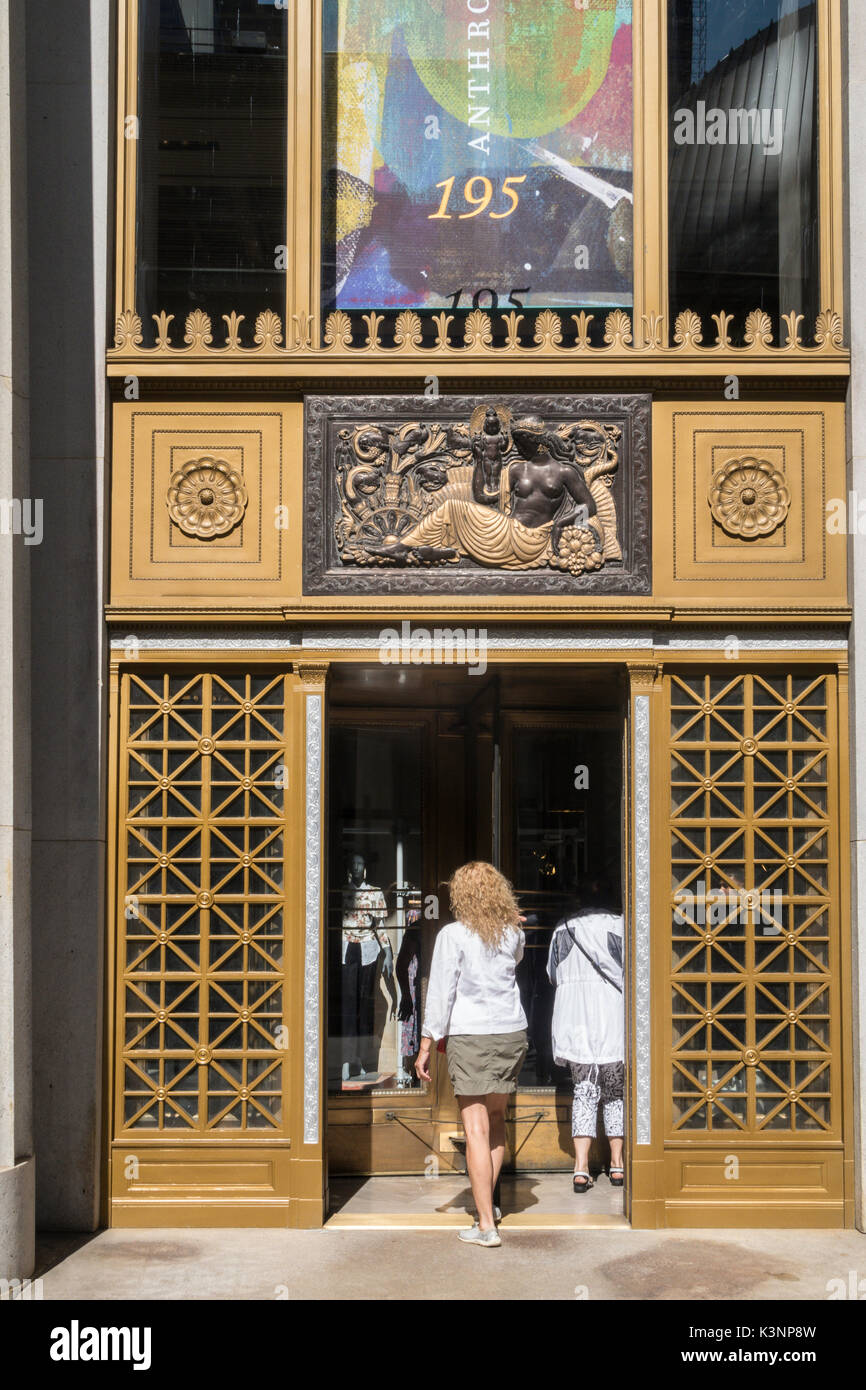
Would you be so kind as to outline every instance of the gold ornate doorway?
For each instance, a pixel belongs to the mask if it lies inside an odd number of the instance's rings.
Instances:
[[[509,1125],[509,1162],[518,1173],[570,1166],[569,1093],[545,1048],[544,936],[574,881],[621,870],[627,929],[628,1216],[636,1226],[843,1225],[852,1222],[850,937],[847,913],[846,671],[841,657],[789,650],[736,666],[710,651],[576,661],[566,652],[518,664],[495,658],[478,678],[456,667],[401,667],[253,650],[204,661],[166,651],[113,658],[111,698],[110,897],[107,1143],[111,1194],[106,1216],[115,1225],[319,1225],[327,1211],[327,1174],[409,1174],[460,1166],[460,1119],[442,1067],[429,1093],[413,1085],[402,995],[414,997],[416,1032],[435,926],[448,916],[446,878],[467,856],[494,858],[513,879],[529,921],[521,987],[534,1039]],[[391,949],[393,980],[374,979],[373,1056],[362,1046],[343,1056],[341,984],[346,859],[361,855],[368,885],[382,893],[377,922]],[[402,948],[415,930],[417,962]]]

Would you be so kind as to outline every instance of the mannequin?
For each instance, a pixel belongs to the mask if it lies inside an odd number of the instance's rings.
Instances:
[[[383,925],[388,911],[384,893],[367,882],[365,859],[359,852],[349,857],[347,882],[343,890],[342,911],[342,948],[341,1009],[343,1050],[342,1081],[348,1081],[354,1070],[362,1079],[368,1075],[364,1065],[373,1051],[374,993],[381,958],[382,973],[387,982],[392,981],[394,971],[393,952]]]
[[[412,1066],[420,1045],[420,981],[418,977],[420,966],[420,936],[421,894],[414,890],[409,895],[405,929],[396,962],[396,974],[400,989],[400,1002],[398,1016],[401,1026],[399,1086],[405,1088],[420,1084]]]

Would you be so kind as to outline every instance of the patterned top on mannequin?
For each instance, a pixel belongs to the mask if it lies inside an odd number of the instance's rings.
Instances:
[[[390,956],[391,946],[383,925],[388,912],[386,899],[382,890],[369,884],[366,879],[366,865],[362,856],[356,854],[350,859],[347,883],[343,890],[342,911],[342,962],[345,963],[349,945],[359,944],[361,948],[361,964],[366,965],[376,961],[382,949]]]

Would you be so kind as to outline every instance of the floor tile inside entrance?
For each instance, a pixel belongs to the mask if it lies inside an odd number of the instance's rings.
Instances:
[[[337,1227],[375,1227],[462,1226],[474,1217],[474,1204],[467,1175],[450,1173],[433,1179],[418,1175],[333,1178],[330,1183],[330,1216],[327,1224]],[[570,1172],[525,1172],[502,1175],[500,1194],[504,1226],[628,1226],[623,1213],[623,1191],[612,1187],[606,1175],[599,1176],[593,1189],[584,1195],[573,1194]]]

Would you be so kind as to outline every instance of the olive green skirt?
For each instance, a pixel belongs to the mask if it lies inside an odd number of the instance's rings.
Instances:
[[[446,1054],[449,1073],[455,1096],[485,1095],[492,1093],[513,1093],[516,1089],[518,1077],[526,1055],[528,1042],[526,1028],[515,1032],[494,1034],[450,1035],[446,1043]]]

